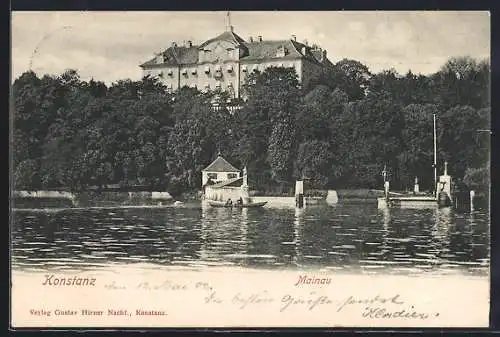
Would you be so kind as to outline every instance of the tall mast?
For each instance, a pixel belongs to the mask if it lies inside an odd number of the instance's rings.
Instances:
[[[436,116],[437,115],[433,114],[433,127],[434,147],[434,183],[435,181],[434,188],[434,193],[436,197],[437,192],[437,146],[436,127]]]

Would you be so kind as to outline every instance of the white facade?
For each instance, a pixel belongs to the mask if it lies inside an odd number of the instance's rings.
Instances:
[[[202,186],[206,185],[207,182],[210,177],[213,183],[217,183],[228,180],[241,177],[240,176],[240,172],[228,171],[221,171],[223,172],[217,171],[202,171]]]
[[[144,76],[157,76],[166,86],[168,90],[174,91],[185,86],[197,89],[201,91],[210,91],[219,90],[227,92],[231,98],[240,98],[242,94],[241,90],[247,76],[254,71],[264,72],[269,67],[295,68],[299,81],[304,85],[333,64],[326,58],[326,51],[316,46],[311,47],[303,43],[297,42],[295,38],[280,40],[265,40],[261,38],[247,42],[233,32],[232,27],[228,27],[227,31],[216,37],[208,40],[200,45],[194,45],[190,42],[179,46],[174,42],[172,46],[148,61],[140,65]]]
[[[230,187],[230,186],[218,188],[212,188],[211,186],[207,186],[205,190],[205,198],[209,200],[226,201],[230,199],[234,202],[239,199],[242,195],[240,187]]]

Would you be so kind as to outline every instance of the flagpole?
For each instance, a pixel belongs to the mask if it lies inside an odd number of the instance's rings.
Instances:
[[[226,31],[232,31],[231,22],[231,20],[230,11],[227,11],[226,14]]]

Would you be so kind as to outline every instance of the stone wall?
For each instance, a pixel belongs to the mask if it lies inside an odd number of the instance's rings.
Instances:
[[[155,204],[159,202],[173,200],[168,192],[110,192],[112,191],[98,192],[91,191],[75,193],[60,191],[14,191],[12,196],[13,198],[13,208],[31,207],[28,205],[34,205],[30,208],[44,207],[43,205],[67,207],[76,206],[82,207],[89,206],[107,206],[130,205]]]
[[[70,199],[74,199],[75,197],[74,193],[63,191],[51,191],[42,190],[38,191],[14,191],[13,193],[13,197],[18,198],[55,198]]]

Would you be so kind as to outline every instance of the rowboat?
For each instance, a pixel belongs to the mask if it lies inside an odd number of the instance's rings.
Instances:
[[[268,203],[266,202],[259,202],[243,204],[239,204],[235,203],[231,204],[226,204],[226,202],[222,201],[207,200],[207,201],[210,206],[217,207],[236,208],[246,208],[261,207]]]

